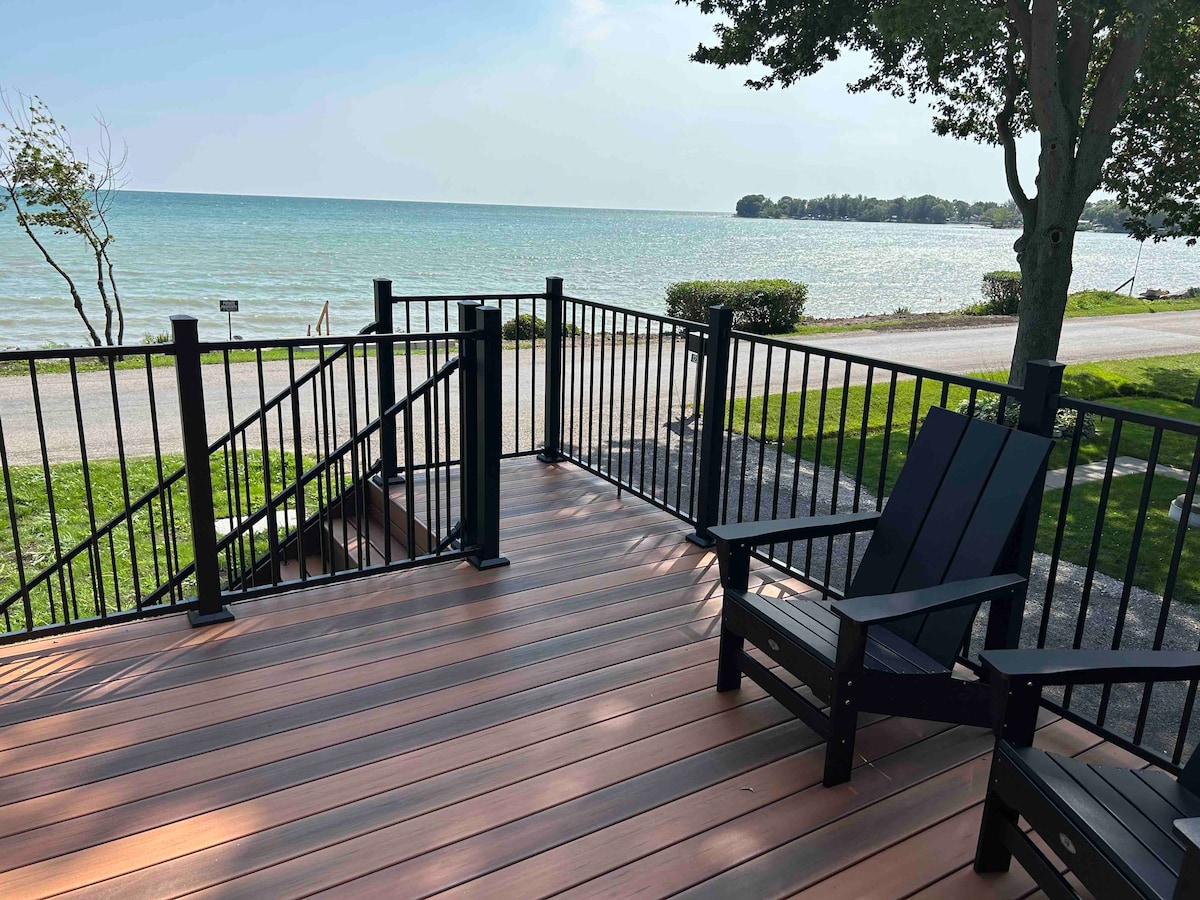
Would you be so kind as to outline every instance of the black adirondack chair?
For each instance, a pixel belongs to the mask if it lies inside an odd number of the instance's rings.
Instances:
[[[1200,898],[1200,752],[1195,750],[1176,780],[1160,769],[1136,770],[1111,766],[1092,765],[1031,747],[1041,693],[1044,685],[1115,684],[1130,682],[1192,680],[1200,677],[1200,653],[1161,651],[1050,650],[1002,650],[982,654],[995,695],[998,734],[974,868],[980,872],[1006,871],[1014,854],[1050,898],[1075,898],[1079,896],[1050,860],[1019,826],[1017,817],[1022,816],[1096,898],[1154,898],[1180,900]]]
[[[827,740],[824,784],[834,785],[850,779],[858,712],[876,712],[983,726],[991,725],[990,694],[983,683],[952,676],[955,660],[982,602],[991,601],[985,646],[1016,646],[1030,550],[1018,551],[1020,527],[1029,510],[1038,510],[1051,440],[936,408],[929,412],[883,511],[731,525],[714,528],[724,593],[717,690],[736,690],[744,672]],[[750,559],[753,547],[865,531],[873,532],[844,601],[776,599],[747,591]],[[746,639],[800,679],[829,710],[824,712],[743,651]]]

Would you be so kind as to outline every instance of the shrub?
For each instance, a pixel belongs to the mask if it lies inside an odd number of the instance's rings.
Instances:
[[[547,331],[547,322],[531,314],[522,313],[515,318],[504,323],[502,327],[502,339],[513,341],[520,340],[545,339]],[[564,336],[568,336],[582,334],[581,328],[564,322],[562,330]]]
[[[546,324],[544,320],[527,313],[523,313],[504,323],[502,327],[502,337],[506,340],[527,340],[535,338],[542,339],[546,337]]]
[[[722,304],[734,309],[734,328],[759,334],[785,333],[794,329],[803,316],[807,295],[807,286],[801,283],[780,279],[759,279],[744,281],[692,281],[669,284],[666,293],[667,313],[672,316],[702,323],[707,323],[710,306]]]
[[[983,274],[982,291],[984,299],[983,307],[988,315],[1013,315],[1017,313],[1021,294],[1021,276],[1020,272],[1004,271],[996,271]]]
[[[171,343],[173,339],[171,334],[167,332],[151,333],[144,333],[142,344],[147,345],[164,344]]]
[[[1077,412],[1070,409],[1059,409],[1056,414],[1056,418],[1052,433],[1054,438],[1071,437],[1074,432]],[[999,396],[989,396],[976,399],[973,417],[997,423],[999,412]],[[1012,427],[1018,426],[1020,411],[1020,403],[1010,399],[1005,405],[1003,424]],[[1096,418],[1092,413],[1085,413],[1082,424],[1082,439],[1094,439],[1097,434]],[[966,415],[970,406],[969,399],[958,403],[957,410],[959,414]]]
[[[1200,287],[1192,287],[1183,292],[1183,297],[1189,299],[1195,299],[1200,298]]]

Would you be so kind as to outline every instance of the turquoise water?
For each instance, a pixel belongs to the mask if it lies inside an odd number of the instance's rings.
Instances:
[[[202,334],[219,338],[227,327],[218,300],[238,299],[233,331],[246,337],[302,335],[328,299],[335,333],[354,332],[371,319],[371,278],[392,277],[396,294],[541,290],[545,275],[562,274],[568,294],[660,312],[664,288],[671,281],[695,278],[786,277],[810,284],[810,315],[837,316],[889,312],[903,305],[917,312],[953,308],[978,297],[981,273],[1014,265],[1011,246],[1018,233],[974,227],[842,222],[742,220],[725,213],[635,211],[126,192],[111,217],[118,237],[113,250],[126,311],[129,340],[168,330],[170,314],[189,313],[202,319]],[[0,219],[0,346],[81,343],[85,335],[56,276],[13,222],[11,210]],[[1087,233],[1077,240],[1075,287],[1115,287],[1131,275],[1139,248],[1122,235]],[[1200,252],[1177,243],[1145,246],[1137,284],[1178,290],[1200,283]],[[88,288],[87,261],[61,240],[49,242],[80,272],[80,288]]]

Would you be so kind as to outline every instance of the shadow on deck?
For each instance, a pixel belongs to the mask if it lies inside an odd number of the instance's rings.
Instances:
[[[339,896],[467,897],[618,896],[973,898],[1027,896],[1035,889],[1019,867],[1001,878],[978,878],[970,869],[992,741],[984,731],[891,718],[868,720],[859,736],[859,769],[849,785],[820,787],[823,753],[814,734],[753,685],[723,696],[713,690],[720,599],[715,558],[682,540],[688,526],[570,465],[550,467],[525,459],[504,464],[502,547],[512,566],[483,573],[457,562],[239,604],[235,622],[192,631],[183,616],[170,616],[0,649],[0,897],[172,897],[190,893],[279,899],[327,890]],[[1094,760],[1134,760],[1074,725],[1046,718],[1041,744]],[[757,573],[784,593],[803,594],[802,586],[764,568]]]

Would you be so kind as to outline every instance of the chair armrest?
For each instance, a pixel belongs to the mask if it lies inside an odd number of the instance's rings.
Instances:
[[[1200,652],[1153,650],[1087,650],[1006,649],[984,651],[980,657],[987,668],[1007,678],[1026,682],[1029,686],[1095,684],[1189,680],[1200,678]]]
[[[1025,583],[1025,578],[1014,573],[946,583],[932,587],[890,594],[848,599],[833,604],[832,609],[841,619],[865,626],[884,623],[915,614],[978,604],[1010,595]]]
[[[1180,818],[1173,821],[1173,831],[1183,842],[1189,850],[1200,851],[1200,818]]]
[[[1175,820],[1173,824],[1173,832],[1184,844],[1184,856],[1180,866],[1179,875],[1173,896],[1179,900],[1195,897],[1200,893],[1200,818],[1185,818]]]
[[[750,547],[852,533],[873,529],[879,520],[880,512],[864,512],[729,524],[711,528],[710,532],[718,541]]]

